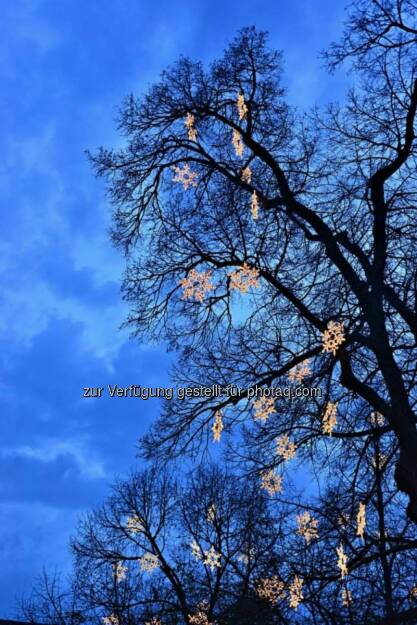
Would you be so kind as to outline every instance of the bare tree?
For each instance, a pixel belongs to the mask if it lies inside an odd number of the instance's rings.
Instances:
[[[252,423],[248,388],[275,386],[309,358],[310,373],[303,380],[322,388],[322,398],[311,403],[296,401],[280,406],[274,429],[293,437],[299,449],[312,449],[312,442],[324,436],[320,424],[329,402],[338,405],[338,422],[344,426],[333,437],[344,450],[354,442],[358,459],[362,457],[374,433],[395,441],[397,452],[395,478],[397,487],[409,497],[408,516],[417,522],[416,340],[417,328],[415,121],[417,102],[415,4],[408,0],[354,1],[343,39],[326,54],[332,68],[349,61],[356,84],[345,104],[314,113],[299,113],[287,105],[281,82],[281,55],[268,48],[266,34],[249,27],[240,32],[221,58],[207,69],[185,58],[163,73],[161,80],[143,98],[129,97],[120,110],[120,129],[127,146],[116,151],[102,149],[92,157],[97,173],[108,178],[110,197],[115,207],[113,240],[126,251],[128,263],[123,292],[133,308],[128,322],[136,336],[163,338],[182,353],[173,378],[178,385],[236,384],[246,390],[239,396],[205,397],[170,403],[143,444],[144,456],[168,458],[186,451],[196,452],[209,437],[215,413],[221,410],[227,432],[238,422]],[[383,425],[369,425],[369,415],[375,411],[384,417]],[[323,352],[323,334],[339,333]]]

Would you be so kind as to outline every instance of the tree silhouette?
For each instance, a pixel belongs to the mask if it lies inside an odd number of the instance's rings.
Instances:
[[[329,443],[358,464],[376,435],[396,458],[395,478],[398,489],[408,496],[408,517],[417,522],[416,342],[417,322],[415,119],[417,103],[415,3],[408,0],[359,0],[352,5],[343,39],[325,54],[331,70],[348,61],[356,84],[343,106],[332,105],[326,110],[300,114],[285,102],[280,54],[269,49],[266,34],[253,28],[242,29],[220,59],[205,70],[201,64],[182,57],[143,98],[129,97],[120,110],[120,130],[127,142],[119,151],[102,149],[92,157],[97,173],[107,177],[114,208],[114,241],[128,254],[124,293],[132,308],[128,323],[137,337],[165,339],[181,353],[173,378],[178,385],[234,384],[246,390],[238,397],[202,398],[170,402],[152,432],[143,440],[143,453],[151,459],[198,451],[210,439],[214,414],[221,410],[226,433],[243,421],[264,450],[273,436],[290,436],[302,457]],[[308,359],[310,372],[302,381],[322,388],[321,399],[282,402],[266,428],[253,423],[248,388],[277,386]],[[331,442],[321,424],[330,403],[338,406]],[[322,343],[324,334],[333,339],[332,328],[338,330],[343,341]],[[371,412],[382,415],[380,422],[370,423]],[[277,466],[281,459],[271,455],[267,464]]]
[[[64,589],[56,576],[45,576],[31,599],[23,604],[23,615],[29,621],[63,625],[131,625],[160,622],[166,625],[259,625],[263,624],[344,625],[414,623],[417,618],[417,567],[415,557],[416,542],[410,521],[406,520],[397,491],[377,460],[384,454],[375,438],[369,458],[372,469],[362,475],[358,499],[350,492],[349,459],[339,459],[331,467],[339,472],[339,480],[307,506],[301,495],[289,498],[287,492],[269,492],[254,478],[235,474],[211,465],[202,467],[187,478],[173,478],[174,471],[152,469],[133,474],[126,480],[117,482],[106,502],[84,518],[73,540],[74,569],[70,583]],[[346,574],[342,577],[338,559],[339,552],[346,556]],[[361,501],[366,507],[366,523],[361,526],[358,515]],[[292,482],[287,490],[296,491],[296,485]]]
[[[127,268],[122,289],[132,309],[127,323],[138,338],[166,341],[179,355],[171,376],[176,386],[194,389],[165,403],[159,419],[141,442],[142,457],[155,462],[150,469],[117,483],[110,498],[83,521],[73,542],[74,572],[69,588],[63,592],[56,577],[46,578],[23,610],[28,618],[67,625],[78,623],[192,625],[347,625],[411,623],[417,622],[417,478],[416,383],[417,295],[416,216],[417,5],[409,0],[356,0],[351,4],[343,37],[323,54],[331,72],[346,63],[355,82],[344,103],[300,113],[286,103],[281,54],[269,48],[266,34],[250,27],[240,31],[219,60],[207,67],[182,57],[143,98],[129,97],[121,106],[119,127],[126,144],[118,150],[101,149],[91,158],[98,174],[106,177],[114,211],[113,241],[126,252]],[[176,458],[188,455],[200,459],[212,449],[227,469],[203,465],[189,478],[177,477]],[[205,393],[214,384],[229,392]]]

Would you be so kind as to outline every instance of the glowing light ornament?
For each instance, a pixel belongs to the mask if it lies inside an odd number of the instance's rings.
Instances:
[[[175,172],[173,179],[174,182],[182,183],[184,189],[187,190],[191,187],[197,187],[197,179],[198,177],[196,173],[191,171],[190,167],[187,162],[182,168],[178,166],[174,166],[173,169]]]
[[[239,93],[237,97],[237,106],[239,118],[240,122],[241,121],[245,119],[248,111],[248,107],[245,103],[244,96],[242,93]]]
[[[217,567],[220,567],[221,565],[220,561],[221,557],[221,553],[216,552],[213,546],[211,546],[210,550],[205,550],[204,552],[205,556],[203,560],[203,563],[208,566],[209,566],[212,571]]]
[[[253,403],[254,413],[253,417],[255,420],[264,421],[268,420],[270,415],[276,413],[275,406],[275,402],[274,398],[268,397],[261,397]]]
[[[311,371],[309,365],[309,359],[306,360],[294,366],[290,371],[288,375],[290,382],[294,383],[295,381],[300,384],[303,380],[303,379],[311,374]]]
[[[366,507],[365,505],[362,501],[359,505],[359,507],[357,515],[357,536],[358,536],[364,540],[364,533],[366,526]]]
[[[159,561],[157,556],[151,553],[147,552],[142,557],[138,559],[139,561],[140,567],[142,571],[150,573],[154,571],[155,569],[159,567]]]
[[[417,585],[416,585],[412,588],[411,589],[409,595],[410,599],[414,601],[417,601]]]
[[[244,563],[244,564],[248,564],[249,563],[249,559],[254,557],[255,555],[255,550],[256,549],[253,548],[249,549],[248,553],[241,553],[238,557],[238,561],[240,561]]]
[[[370,415],[370,420],[372,424],[372,425],[381,427],[385,425],[385,419],[382,414],[376,411],[372,411]]]
[[[114,573],[117,583],[119,583],[125,579],[127,574],[128,568],[121,563],[119,562],[112,565]]]
[[[192,554],[196,560],[201,560],[202,557],[201,550],[194,538],[190,544],[190,546]]]
[[[264,578],[260,579],[255,589],[256,594],[262,599],[269,601],[271,605],[275,605],[279,600],[285,598],[285,585],[278,576],[274,575],[274,576],[268,578]]]
[[[304,598],[302,590],[303,584],[303,579],[296,575],[294,579],[289,588],[290,595],[289,596],[289,601],[290,607],[296,610]]]
[[[270,470],[265,472],[261,474],[261,482],[262,488],[266,490],[271,496],[277,493],[281,493],[283,489],[282,484],[283,479],[282,476],[277,475],[274,470]]]
[[[325,412],[323,416],[322,423],[322,429],[324,434],[331,436],[337,423],[337,403],[328,402],[326,406]]]
[[[353,601],[352,593],[351,593],[350,589],[346,588],[342,588],[342,605],[347,607],[351,605]]]
[[[220,442],[221,438],[221,435],[224,428],[223,424],[222,413],[219,409],[217,412],[216,410],[214,422],[212,426],[213,438],[213,442]]]
[[[241,158],[242,156],[243,158],[244,148],[244,144],[242,140],[242,138],[239,132],[240,131],[238,131],[234,129],[233,132],[232,142],[235,150],[236,155]]]
[[[334,356],[337,350],[342,343],[346,340],[344,332],[344,328],[343,323],[339,323],[331,321],[329,321],[326,330],[322,333],[323,349],[324,352],[331,352]]]
[[[348,573],[347,561],[347,557],[344,551],[343,545],[342,542],[338,548],[336,548],[336,552],[338,556],[338,560],[337,565],[340,571],[341,578],[343,579]]]
[[[242,293],[247,293],[250,288],[259,288],[259,283],[258,279],[259,275],[259,271],[256,269],[251,267],[245,262],[242,267],[233,272],[229,273],[230,279],[230,288],[233,289],[238,290]]]
[[[145,622],[145,625],[162,625],[162,621],[157,617],[152,617],[150,621]]]
[[[201,303],[203,302],[206,294],[215,288],[211,281],[211,271],[198,272],[197,270],[193,269],[188,273],[186,278],[181,279],[179,283],[183,290],[183,299],[193,299]]]
[[[215,625],[209,622],[207,614],[208,606],[207,602],[201,602],[197,607],[197,613],[188,616],[190,625]]]
[[[297,516],[298,530],[296,532],[305,538],[307,544],[310,544],[311,540],[318,539],[318,520],[312,517],[308,511],[305,512]]]
[[[195,142],[197,141],[197,130],[194,125],[195,123],[195,118],[193,114],[189,113],[187,113],[184,123],[187,129],[188,133],[188,139]]]
[[[256,191],[253,191],[252,195],[251,196],[251,213],[253,220],[257,220],[259,216],[259,204],[258,197]]]
[[[103,625],[119,625],[119,620],[117,616],[113,613],[111,615],[104,617],[102,617],[102,619]]]
[[[144,531],[144,526],[142,522],[142,521],[138,515],[134,515],[127,518],[127,523],[126,528],[129,532],[136,533]]]
[[[277,445],[276,451],[277,455],[281,456],[285,461],[290,460],[295,457],[297,448],[294,442],[289,439],[288,435],[285,434],[275,440]]]
[[[252,178],[252,174],[251,170],[249,166],[248,166],[244,168],[241,173],[241,180],[246,183],[249,184],[251,183]]]
[[[207,520],[213,524],[216,519],[216,507],[214,503],[210,505],[207,512]]]

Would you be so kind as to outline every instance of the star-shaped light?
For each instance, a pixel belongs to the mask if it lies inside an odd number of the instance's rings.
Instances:
[[[157,556],[151,553],[147,552],[142,557],[138,559],[139,561],[140,567],[142,571],[150,573],[154,571],[155,569],[159,567],[159,561]]]
[[[233,289],[238,290],[242,293],[247,293],[250,288],[259,288],[259,271],[256,269],[251,267],[245,262],[242,267],[229,274],[230,280],[230,288]]]
[[[309,359],[308,359],[294,366],[290,371],[288,375],[290,382],[294,383],[295,381],[300,384],[303,380],[303,379],[311,374],[311,371],[309,365]]]
[[[196,173],[191,171],[190,167],[187,162],[182,168],[178,166],[174,166],[173,169],[175,172],[173,179],[174,182],[182,183],[184,189],[187,190],[192,186],[195,187],[197,186],[197,179],[198,177]]]
[[[188,273],[186,278],[181,279],[179,283],[182,287],[183,291],[183,299],[193,299],[201,303],[203,302],[206,294],[215,288],[211,282],[211,271],[198,272],[197,270],[193,269]]]
[[[290,440],[287,434],[285,434],[275,440],[277,445],[276,451],[277,455],[281,456],[284,460],[288,461],[295,457],[297,447],[296,447],[295,443]]]
[[[209,566],[212,571],[217,567],[221,567],[220,559],[221,561],[221,553],[216,552],[213,546],[211,546],[210,550],[205,550],[204,552],[205,556],[203,562],[205,565]]]
[[[279,600],[285,598],[285,585],[280,578],[276,575],[266,578],[260,579],[255,589],[257,594],[261,599],[265,599],[271,603],[271,605],[275,605]]]
[[[263,475],[260,477],[262,478],[261,485],[262,483],[262,488],[266,490],[271,496],[277,493],[281,493],[283,489],[282,484],[283,479],[282,476],[277,475],[274,470],[269,470],[261,474]]]
[[[144,531],[144,526],[142,521],[139,516],[135,514],[136,515],[130,516],[127,519],[127,523],[126,528],[129,532],[136,533]]]

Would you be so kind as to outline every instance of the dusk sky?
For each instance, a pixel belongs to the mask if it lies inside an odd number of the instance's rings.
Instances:
[[[15,597],[29,591],[43,567],[67,571],[70,565],[68,540],[81,514],[102,500],[115,476],[123,476],[135,463],[137,440],[147,429],[158,410],[157,400],[121,399],[82,399],[82,387],[112,384],[152,386],[168,385],[168,364],[173,357],[161,346],[137,344],[120,326],[128,312],[119,295],[124,260],[109,242],[110,211],[102,182],[95,179],[84,150],[120,144],[115,125],[118,106],[125,95],[143,93],[165,67],[182,54],[207,62],[217,57],[238,28],[252,24],[270,32],[270,45],[284,50],[289,103],[302,108],[342,98],[347,84],[342,76],[329,77],[321,67],[319,52],[341,32],[344,2],[324,0],[215,1],[107,0],[2,0],[0,21],[1,127],[2,158],[0,165],[1,240],[0,389],[1,412],[0,459],[0,618],[15,616]]]

